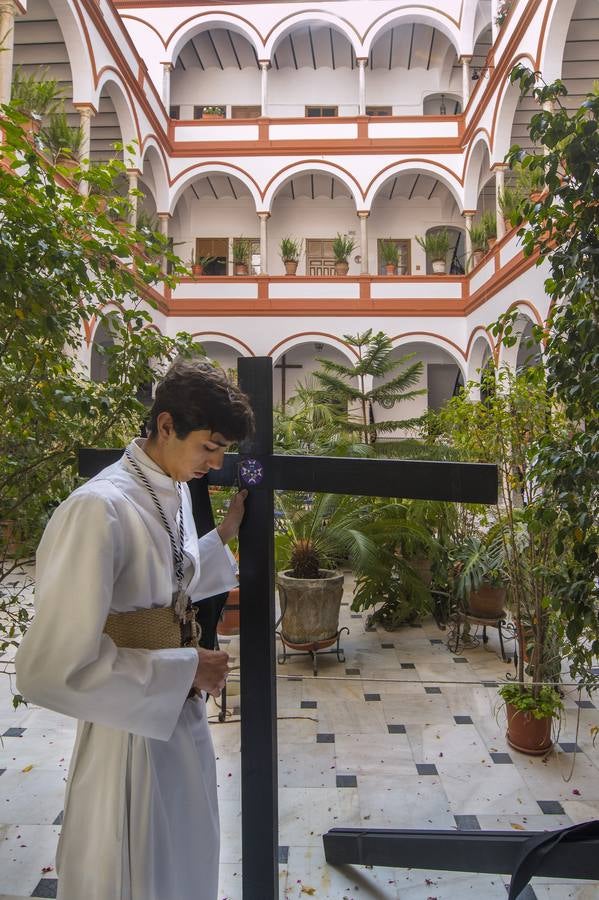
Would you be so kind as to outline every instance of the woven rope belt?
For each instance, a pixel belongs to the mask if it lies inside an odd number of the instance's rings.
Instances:
[[[188,630],[188,623],[181,624],[172,607],[158,607],[160,608],[143,609],[122,613],[110,614],[106,620],[104,631],[118,647],[124,648],[153,650],[186,646],[197,647],[198,636],[195,630],[195,617],[191,623],[190,635],[183,635],[183,629]]]

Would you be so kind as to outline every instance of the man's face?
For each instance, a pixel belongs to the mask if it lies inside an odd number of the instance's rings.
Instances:
[[[211,469],[220,469],[223,464],[225,450],[232,444],[218,432],[212,432],[208,429],[191,431],[183,440],[178,438],[173,429],[164,445],[164,467],[170,476],[174,479],[181,482],[188,481],[195,477],[202,477]]]

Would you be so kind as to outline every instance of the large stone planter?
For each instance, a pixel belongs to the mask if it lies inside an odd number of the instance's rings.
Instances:
[[[298,579],[290,576],[290,570],[278,572],[277,579],[282,617],[280,626],[282,639],[288,644],[295,646],[301,645],[333,643],[337,638],[339,623],[339,614],[343,590],[344,574],[331,570],[319,570],[324,577],[316,579]]]

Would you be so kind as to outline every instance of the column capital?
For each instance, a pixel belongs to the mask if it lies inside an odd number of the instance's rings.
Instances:
[[[370,210],[359,210],[361,211],[357,211],[357,216],[364,219],[368,218],[370,214]]]
[[[269,69],[271,66],[271,62],[268,58],[267,60],[262,59],[258,59],[259,65],[262,70]]]
[[[504,162],[495,162],[490,167],[490,171],[501,171],[505,172],[509,169],[509,165]]]
[[[472,60],[473,56],[472,54],[464,54],[459,57],[459,62],[463,64],[464,63],[468,63]]]
[[[96,115],[98,111],[96,107],[92,104],[88,102],[82,102],[80,103],[73,103],[73,105],[77,110],[81,118],[91,118]]]
[[[164,70],[169,72],[173,70],[174,66],[171,61],[162,61],[161,64]]]
[[[356,57],[356,61],[358,65],[358,67],[365,67],[365,66],[368,61],[368,57]]]
[[[475,215],[477,210],[463,210],[462,215],[462,216],[466,217],[469,216],[473,216]]]
[[[259,219],[268,220],[269,217],[270,219],[271,213],[268,211],[261,211],[256,213]]]
[[[157,212],[156,214],[157,218],[163,221],[167,221],[171,219],[173,217],[171,213],[169,212]]]

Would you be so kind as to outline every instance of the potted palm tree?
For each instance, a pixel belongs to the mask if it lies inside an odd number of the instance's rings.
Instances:
[[[233,245],[233,253],[234,275],[239,276],[243,276],[248,274],[249,266],[249,261],[251,253],[251,243],[250,239],[241,237],[234,240]]]
[[[69,126],[66,114],[62,109],[61,111],[50,114],[49,124],[41,130],[41,140],[42,148],[46,151],[54,165],[62,165],[69,169],[76,169],[79,165],[79,156],[83,139],[83,130],[81,126]]]
[[[42,118],[56,112],[60,107],[62,95],[62,90],[57,80],[47,78],[47,68],[42,68],[38,72],[26,75],[19,66],[15,71],[13,76],[11,94],[11,103],[19,112],[28,117],[30,121],[29,125],[24,127],[24,130],[36,133],[40,130]]]
[[[470,227],[469,231],[471,246],[471,252],[470,261],[473,267],[476,267],[482,260],[487,250],[487,229],[481,221],[479,224],[475,223]]]
[[[487,249],[490,250],[496,242],[497,236],[497,227],[496,214],[490,210],[486,210],[481,217],[481,223],[485,230],[487,245]]]
[[[447,229],[443,228],[437,230],[431,231],[424,237],[416,236],[417,243],[423,248],[431,262],[434,274],[445,274],[447,257],[450,246],[449,235]]]
[[[347,275],[349,268],[349,258],[355,247],[355,240],[347,235],[343,235],[338,232],[332,243],[332,248],[335,259],[335,270],[337,275]]]
[[[296,275],[298,264],[301,253],[301,241],[295,239],[290,237],[282,237],[280,245],[280,255],[285,267],[286,275]]]
[[[523,196],[522,192],[516,187],[507,186],[500,192],[499,199],[499,203],[502,215],[506,223],[510,227],[517,224],[518,218],[522,208]]]
[[[400,257],[398,245],[390,238],[382,241],[380,247],[381,259],[384,266],[386,275],[396,275]]]

